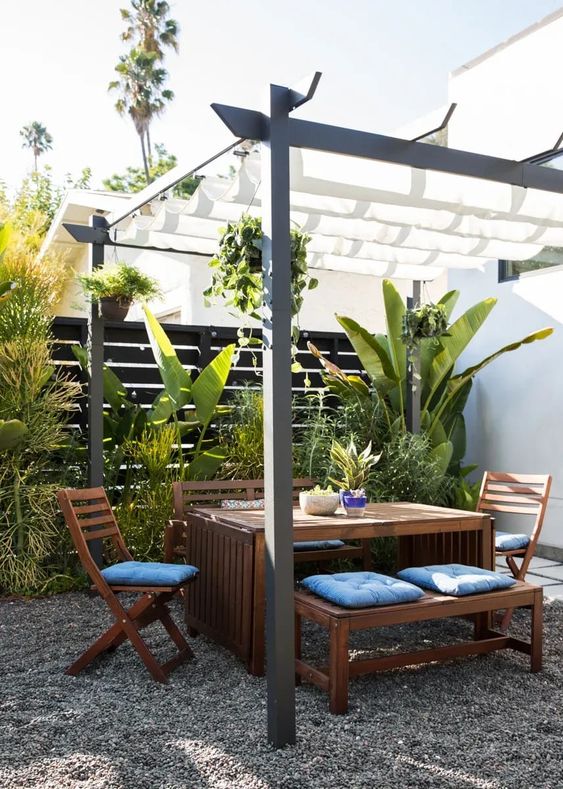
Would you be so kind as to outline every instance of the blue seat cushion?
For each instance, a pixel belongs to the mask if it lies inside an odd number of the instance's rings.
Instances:
[[[175,586],[186,582],[195,576],[200,571],[192,565],[151,562],[126,561],[117,563],[102,570],[101,574],[109,584],[122,585],[149,586]]]
[[[308,551],[332,549],[343,547],[345,543],[338,539],[333,540],[328,540],[306,541],[294,542],[293,545],[294,551]]]
[[[339,573],[331,575],[316,575],[305,578],[301,583],[306,589],[331,602],[347,608],[360,608],[410,602],[418,599],[425,594],[420,588],[404,581],[384,575],[366,571]]]
[[[526,548],[530,541],[529,536],[524,534],[514,534],[502,531],[496,531],[495,543],[496,549],[500,551],[508,551],[522,549]]]
[[[515,584],[516,580],[511,576],[494,572],[486,569],[458,564],[447,564],[408,568],[397,572],[399,578],[426,589],[454,596],[462,596],[507,588]]]

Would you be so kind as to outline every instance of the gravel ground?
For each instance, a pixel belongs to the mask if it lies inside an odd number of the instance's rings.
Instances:
[[[508,652],[361,678],[351,683],[351,707],[348,716],[330,716],[325,694],[306,684],[297,689],[298,746],[275,751],[267,745],[265,735],[265,680],[249,676],[239,662],[226,651],[201,637],[192,643],[198,659],[179,668],[165,687],[152,681],[129,644],[102,659],[76,679],[63,675],[64,668],[110,619],[100,599],[76,593],[41,600],[0,602],[0,665],[3,669],[0,696],[0,787],[110,789],[247,789],[306,789],[396,787],[458,787],[556,789],[563,786],[563,666],[563,604],[546,605],[546,659],[543,673],[531,675],[524,655]],[[399,643],[425,647],[464,632],[469,627],[465,621],[403,626],[378,633],[377,647],[391,650]],[[323,654],[325,635],[312,626],[306,632],[304,654]],[[157,625],[145,631],[155,651],[169,648]],[[527,611],[515,616],[515,630],[528,628]],[[360,633],[354,643],[356,650],[368,647],[369,633]],[[181,620],[181,606],[174,604],[174,615]]]

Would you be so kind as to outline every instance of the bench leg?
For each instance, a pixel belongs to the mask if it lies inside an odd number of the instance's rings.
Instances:
[[[534,597],[534,603],[532,607],[531,636],[531,671],[535,673],[540,671],[542,667],[543,639],[543,590],[539,588]]]
[[[295,612],[295,633],[294,637],[295,649],[295,659],[301,659],[301,634],[302,626],[300,613]],[[295,685],[301,685],[301,677],[296,671],[295,676]]]
[[[345,714],[348,710],[349,659],[348,647],[349,623],[345,620],[331,619],[329,633],[330,644],[329,649],[329,684],[330,712],[334,714]]]

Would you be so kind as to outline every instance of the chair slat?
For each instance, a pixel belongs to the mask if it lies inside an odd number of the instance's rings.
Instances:
[[[535,515],[535,511],[525,507],[519,507],[515,505],[499,504],[483,502],[480,508],[490,512],[496,511],[497,512],[503,512],[515,514]]]
[[[100,501],[100,503],[98,503],[80,506],[75,506],[74,510],[77,516],[80,516],[85,514],[96,513],[103,514],[101,513],[111,512],[110,508],[104,501]]]
[[[515,474],[503,472],[486,472],[489,480],[498,481],[502,482],[532,484],[545,485],[550,475],[539,475],[519,474]]]
[[[487,482],[485,489],[487,491],[513,493],[543,496],[545,486],[544,482],[533,487],[509,483],[502,483],[492,484]]]
[[[103,487],[95,487],[97,488],[75,489],[67,489],[66,494],[69,500],[73,502],[78,501],[82,501],[98,499],[105,502],[106,498],[105,492]]]
[[[88,541],[96,539],[102,539],[109,536],[117,534],[117,529],[116,525],[105,528],[99,529],[95,529],[84,533],[84,539]]]
[[[78,523],[81,529],[84,529],[92,526],[101,525],[107,523],[114,523],[114,519],[111,512],[106,515],[96,516],[98,517],[82,518],[78,518]]]
[[[542,497],[532,497],[525,495],[520,496],[500,494],[491,492],[487,489],[483,495],[482,502],[490,501],[493,502],[502,502],[519,504],[523,505],[527,504],[534,508],[541,506]]]

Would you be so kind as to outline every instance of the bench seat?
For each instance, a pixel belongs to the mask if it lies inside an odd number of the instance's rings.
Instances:
[[[296,682],[306,679],[329,693],[331,713],[342,714],[348,711],[348,678],[363,674],[437,661],[444,661],[463,656],[488,653],[495,650],[509,648],[530,655],[532,673],[540,671],[542,662],[542,627],[543,589],[518,580],[511,588],[460,597],[456,597],[430,592],[413,602],[357,609],[344,608],[305,591],[296,591],[295,599]],[[348,649],[349,632],[418,621],[470,616],[474,619],[474,640],[408,653],[394,654],[388,657],[372,658],[350,661]],[[329,666],[317,668],[305,662],[301,654],[301,624],[303,617],[324,627],[329,631]],[[532,607],[531,639],[529,643],[490,629],[489,624],[492,612],[502,609],[511,609],[520,607]]]

